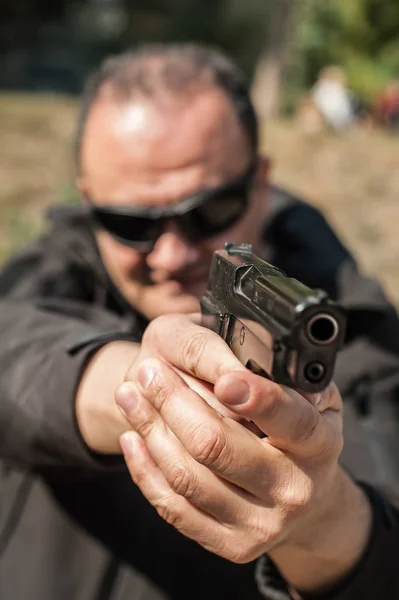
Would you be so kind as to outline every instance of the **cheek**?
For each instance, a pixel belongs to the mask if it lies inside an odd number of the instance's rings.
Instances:
[[[263,214],[260,215],[258,211],[251,207],[244,217],[228,230],[206,242],[207,249],[210,254],[214,251],[223,248],[226,242],[238,244],[245,243],[250,243],[256,246],[259,242],[263,226]]]
[[[238,244],[245,243],[250,243],[257,246],[262,238],[263,224],[267,211],[267,207],[264,198],[265,194],[259,195],[254,194],[247,211],[243,217],[228,230],[206,242],[206,247],[209,253],[224,247],[225,243],[229,242]]]
[[[234,225],[227,233],[227,237],[231,237],[228,241],[232,241],[238,243],[248,243],[257,244],[262,236],[263,225],[266,214],[266,210],[263,204],[257,197],[254,196],[243,218]]]
[[[104,263],[107,269],[112,273],[128,274],[133,272],[141,266],[142,262],[142,255],[135,250],[119,243],[111,237],[107,235],[103,235],[99,234],[97,238],[98,246]]]

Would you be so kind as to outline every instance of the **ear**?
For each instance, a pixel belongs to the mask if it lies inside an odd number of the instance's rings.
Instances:
[[[271,158],[266,155],[260,154],[259,159],[258,170],[259,184],[264,187],[268,187],[270,173],[272,166],[272,162]]]
[[[87,182],[84,176],[79,175],[75,180],[75,185],[77,190],[78,190],[82,203],[86,205],[87,203],[86,196],[88,193],[88,187]]]
[[[258,161],[258,166],[256,180],[256,200],[257,210],[264,214],[266,214],[268,207],[268,198],[269,180],[269,176],[271,165],[271,160],[265,155],[260,155]]]

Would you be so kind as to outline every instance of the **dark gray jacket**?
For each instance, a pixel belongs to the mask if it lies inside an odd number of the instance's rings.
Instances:
[[[65,208],[55,212],[49,233],[10,261],[0,278],[0,600],[94,600],[227,598],[241,600],[290,598],[284,583],[265,560],[239,567],[210,554],[165,524],[134,487],[120,458],[107,459],[91,454],[80,437],[74,417],[74,398],[77,382],[94,345],[84,345],[75,352],[68,351],[80,341],[102,332],[127,332],[139,341],[146,324],[113,287],[101,263],[87,219],[80,208]],[[278,189],[273,190],[271,211],[265,223],[266,258],[291,275],[313,287],[322,287],[347,307],[350,315],[347,342],[337,364],[336,379],[346,401],[346,448],[342,459],[355,476],[380,486],[391,486],[398,480],[399,460],[396,410],[399,382],[399,319],[376,282],[359,274],[355,263],[317,210]],[[367,596],[370,585],[364,581],[364,573],[380,572],[377,559],[397,535],[399,518],[389,504],[375,513],[389,511],[389,524],[376,518],[376,530],[367,555],[352,581],[328,599],[341,600],[383,596],[384,588],[375,588],[373,596]],[[393,588],[399,597],[399,574]],[[362,594],[350,595],[351,585]]]

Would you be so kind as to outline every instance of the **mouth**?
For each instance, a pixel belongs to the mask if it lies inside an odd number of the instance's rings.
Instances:
[[[183,288],[190,287],[197,284],[201,284],[208,279],[209,273],[209,266],[199,265],[198,267],[194,266],[175,273],[160,273],[155,272],[151,273],[151,279],[154,284],[176,284]]]
[[[183,273],[176,274],[171,276],[170,279],[178,282],[183,286],[189,286],[198,283],[202,283],[203,281],[208,279],[209,273],[209,268],[203,268],[195,269],[188,271],[188,270]]]

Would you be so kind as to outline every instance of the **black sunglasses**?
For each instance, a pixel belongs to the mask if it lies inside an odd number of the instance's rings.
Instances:
[[[197,241],[216,235],[227,229],[243,216],[247,208],[249,192],[257,169],[257,161],[253,161],[250,166],[243,174],[231,181],[212,189],[206,189],[171,206],[161,207],[134,206],[128,207],[106,205],[96,206],[89,197],[85,196],[89,206],[90,215],[95,225],[105,230],[122,244],[130,246],[144,252],[151,249],[164,230],[167,222],[173,221],[190,240]]]

